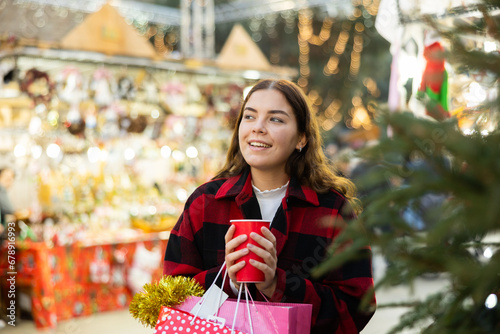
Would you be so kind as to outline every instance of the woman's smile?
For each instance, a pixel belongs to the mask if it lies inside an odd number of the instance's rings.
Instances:
[[[273,146],[260,141],[250,141],[249,144],[252,148],[257,150],[262,149],[266,149],[271,147]]]

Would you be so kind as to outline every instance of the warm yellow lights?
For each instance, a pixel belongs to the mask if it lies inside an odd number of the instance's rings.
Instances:
[[[362,101],[361,97],[357,96],[356,96],[352,98],[352,102],[353,106],[358,107],[362,105]]]
[[[310,69],[308,65],[305,65],[300,67],[300,71],[299,71],[301,75],[301,76],[308,77],[310,74]]]
[[[312,89],[308,94],[308,97],[311,102],[313,105],[314,106],[320,106],[322,102],[322,99],[317,90]]]
[[[363,84],[367,89],[370,94],[375,97],[379,97],[380,95],[380,91],[377,86],[376,81],[371,78],[367,78],[363,80]]]
[[[330,131],[336,124],[342,120],[342,115],[339,111],[342,105],[342,101],[339,99],[334,99],[325,110],[324,117],[325,118],[321,120],[321,126],[324,131]]]
[[[340,99],[336,99],[326,108],[325,112],[325,116],[330,118],[336,115],[341,107],[342,105],[342,103]]]
[[[298,17],[299,75],[298,84],[307,94],[311,70],[309,65],[310,59],[311,45],[319,46],[323,45],[328,46],[329,58],[323,69],[323,75],[328,76],[348,72],[349,80],[354,81],[359,74],[361,65],[361,56],[365,44],[364,35],[366,29],[373,26],[370,16],[374,16],[377,12],[380,0],[351,0],[354,8],[348,20],[344,20],[340,26],[337,38],[331,38],[334,18],[324,18],[319,35],[315,35],[313,26],[314,16],[313,12],[308,9],[299,11]],[[361,96],[355,96],[352,100],[352,108],[349,112],[350,117],[347,117],[346,125],[351,128],[368,130],[372,128],[371,116],[374,112],[374,106],[366,107],[363,102]],[[341,100],[335,98],[318,118],[319,124],[323,130],[328,131],[344,118],[340,111],[342,104]],[[380,91],[373,79],[369,78],[362,81],[371,96],[380,97]],[[313,89],[308,94],[311,103],[314,108],[320,107],[330,96],[324,99],[316,95],[319,93]]]
[[[377,14],[380,2],[380,0],[363,0],[363,5],[369,15],[374,16]]]
[[[372,125],[370,117],[367,111],[364,107],[365,106],[360,106],[355,108],[351,109],[352,115],[353,115],[351,123],[352,127],[356,129],[363,128],[367,130],[371,129]]]
[[[335,46],[334,51],[337,55],[340,55],[344,53],[346,45],[349,39],[349,33],[346,31],[344,30],[340,33]]]
[[[333,25],[333,19],[328,17],[324,19],[319,35],[314,35],[312,23],[313,23],[313,12],[308,9],[299,11],[299,34],[298,38],[299,50],[300,77],[298,81],[299,87],[306,88],[308,84],[308,77],[310,76],[309,59],[310,48],[309,45],[313,45],[320,46],[330,39],[331,29]],[[332,74],[335,70],[331,70]]]
[[[330,131],[335,126],[336,122],[335,122],[331,119],[327,119],[322,122],[322,126],[323,130],[328,131]]]
[[[324,74],[328,76],[329,75],[335,74],[338,68],[339,60],[340,59],[336,56],[331,56],[328,62],[324,68]]]
[[[351,53],[351,62],[349,72],[352,77],[356,77],[359,71],[360,65],[360,60],[361,56],[360,53],[353,50]]]
[[[307,87],[308,83],[308,80],[305,78],[302,77],[298,79],[298,82],[297,82],[299,86],[303,88]]]

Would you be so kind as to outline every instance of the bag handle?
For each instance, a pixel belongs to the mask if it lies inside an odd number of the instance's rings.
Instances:
[[[221,298],[222,298],[223,287],[224,287],[227,274],[227,268],[226,268],[223,279],[222,286],[222,287],[219,294],[217,302],[217,311],[216,315],[219,315],[218,314],[220,307],[219,308]],[[193,325],[196,319],[206,300],[205,296],[203,296],[201,302],[200,306],[194,315],[193,319],[191,320],[190,324]],[[216,284],[216,282],[220,275],[222,271],[226,266],[225,260],[218,272],[211,286]]]
[[[234,332],[234,327],[236,320],[236,319],[238,312],[238,308],[240,303],[240,299],[243,285],[245,286],[245,295],[247,310],[249,319],[250,327],[250,334],[253,334],[253,326],[251,314],[248,299],[249,294],[251,299],[251,296],[248,291],[247,285],[246,283],[242,283],[239,288],[238,295],[235,312],[233,319],[233,322],[231,330],[231,334],[235,333]],[[253,300],[252,298],[252,302],[255,307],[255,305],[253,302]]]
[[[250,309],[248,298],[250,297],[253,305],[255,306],[254,302],[248,290],[247,283],[240,284],[238,293],[238,297],[231,330],[231,334],[235,333],[234,332],[234,327],[236,322],[236,318],[238,313],[239,304],[241,299],[242,288],[244,284],[245,290],[245,297],[247,309],[250,325],[250,334],[254,334],[253,331],[253,326]],[[224,272],[222,284],[219,294],[216,306],[220,305],[220,301],[222,297],[223,288],[225,285],[226,277],[228,276],[226,262],[224,261],[215,278],[211,286],[216,284],[217,280],[222,272],[223,269],[225,269]],[[193,319],[190,322],[191,325],[193,325],[196,319],[206,300],[204,296],[201,301],[201,305],[200,306],[194,315]],[[217,317],[220,308],[218,306],[216,315]]]

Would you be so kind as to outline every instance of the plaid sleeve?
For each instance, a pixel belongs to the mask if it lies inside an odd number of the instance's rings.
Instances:
[[[194,192],[186,202],[183,212],[171,232],[164,258],[163,274],[175,276],[180,275],[193,278],[206,289],[211,285],[222,265],[223,259],[219,262],[214,259],[213,263],[207,266],[207,254],[204,254],[204,248],[209,241],[203,239],[203,231],[207,198],[203,188],[200,188]],[[228,283],[224,291],[231,291]]]

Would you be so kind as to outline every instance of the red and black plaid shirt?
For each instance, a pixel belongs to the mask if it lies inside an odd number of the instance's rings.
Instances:
[[[374,313],[359,312],[358,308],[361,298],[373,285],[370,250],[366,248],[367,256],[348,263],[320,278],[311,278],[309,271],[323,261],[326,249],[340,232],[343,224],[352,218],[341,212],[346,200],[342,195],[333,190],[325,194],[319,194],[307,187],[302,186],[292,177],[286,194],[271,224],[271,231],[275,235],[278,260],[277,267],[278,280],[276,290],[270,301],[308,303],[313,305],[312,333],[360,333]],[[165,256],[164,274],[194,277],[200,284],[207,288],[211,285],[225,258],[225,245],[224,236],[230,225],[230,219],[261,219],[259,204],[253,192],[250,174],[247,172],[241,176],[224,179],[213,180],[199,187],[186,202],[185,209],[171,233]],[[224,290],[230,297],[235,297],[227,282]],[[258,293],[255,298],[259,299]]]

